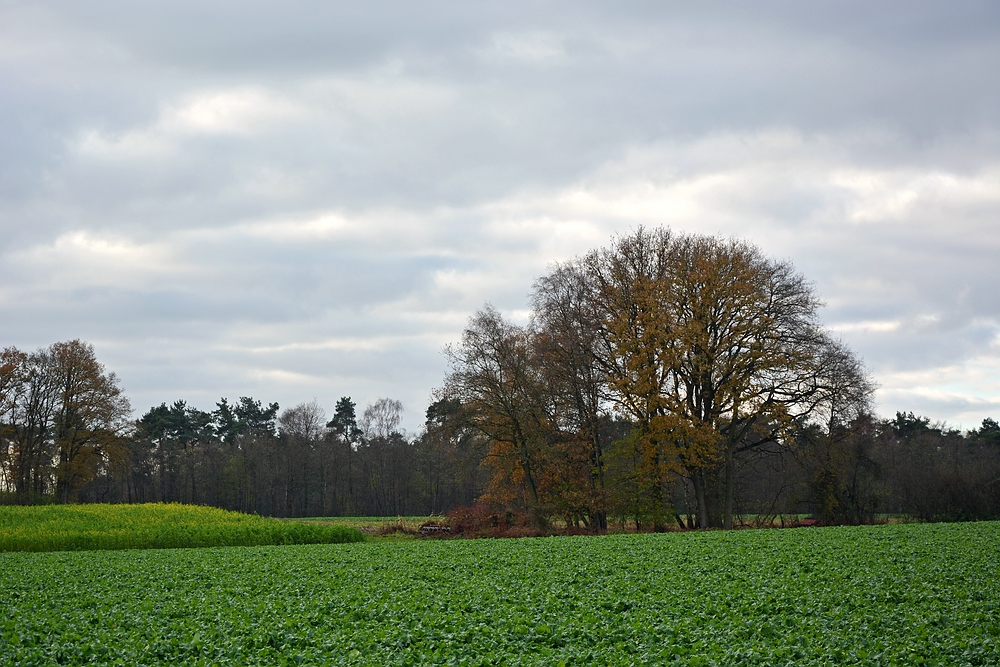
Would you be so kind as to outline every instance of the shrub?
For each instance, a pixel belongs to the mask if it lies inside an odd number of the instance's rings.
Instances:
[[[488,537],[496,538],[509,537],[534,537],[552,534],[539,528],[527,512],[500,509],[481,502],[468,507],[458,507],[447,514],[453,534],[471,538]]]

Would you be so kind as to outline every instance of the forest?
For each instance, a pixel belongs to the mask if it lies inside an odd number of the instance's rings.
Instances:
[[[100,363],[91,344],[74,339],[29,353],[10,347],[0,351],[0,502],[23,504],[55,502],[183,502],[280,517],[430,515],[472,507],[483,512],[521,517],[525,525],[600,532],[616,526],[640,531],[772,525],[786,517],[808,515],[823,523],[870,523],[891,515],[929,521],[1000,518],[1000,424],[989,418],[965,433],[909,412],[878,418],[871,398],[876,387],[862,361],[818,322],[821,303],[812,285],[788,263],[773,260],[745,241],[679,234],[660,228],[642,229],[553,269],[533,284],[530,322],[518,326],[488,304],[471,317],[459,341],[445,349],[449,366],[418,434],[399,429],[402,405],[385,397],[358,411],[350,396],[338,400],[331,419],[315,401],[285,408],[250,397],[220,401],[210,413],[190,406],[182,399],[150,408],[137,419],[117,377]]]

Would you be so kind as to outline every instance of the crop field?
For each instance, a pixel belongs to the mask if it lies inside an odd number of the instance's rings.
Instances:
[[[363,537],[357,530],[346,526],[295,524],[208,507],[173,504],[106,505],[58,505],[23,507],[0,506],[0,551],[57,551],[76,550],[268,545],[361,541]]]
[[[1000,523],[972,523],[503,540],[455,540],[207,549],[0,554],[0,665],[146,664],[229,665],[663,665],[1000,665],[1000,589],[996,569],[1000,554]]]

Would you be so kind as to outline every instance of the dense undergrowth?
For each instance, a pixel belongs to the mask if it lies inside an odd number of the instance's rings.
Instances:
[[[354,542],[363,540],[363,535],[353,527],[281,522],[277,520],[209,507],[175,504],[93,504],[85,505],[0,506],[0,551],[71,551],[82,550],[271,545]]]

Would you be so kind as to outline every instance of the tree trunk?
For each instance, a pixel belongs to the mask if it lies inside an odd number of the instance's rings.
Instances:
[[[592,438],[593,446],[593,451],[596,459],[597,483],[597,492],[599,499],[600,507],[593,518],[599,531],[603,533],[607,531],[607,513],[604,506],[606,485],[603,461],[603,452],[597,427],[594,425]]]
[[[533,476],[531,470],[530,462],[526,459],[522,459],[521,464],[528,484],[532,507],[531,508],[531,514],[538,529],[545,529],[548,525],[539,502],[536,484]]]
[[[697,518],[698,528],[709,528],[709,522],[706,489],[706,483],[703,470],[697,470],[692,477],[695,490],[696,503],[697,507]]]
[[[724,474],[724,504],[723,529],[732,529],[733,524],[734,487],[735,485],[734,462],[734,452],[735,444],[731,442],[727,442],[725,457]]]

